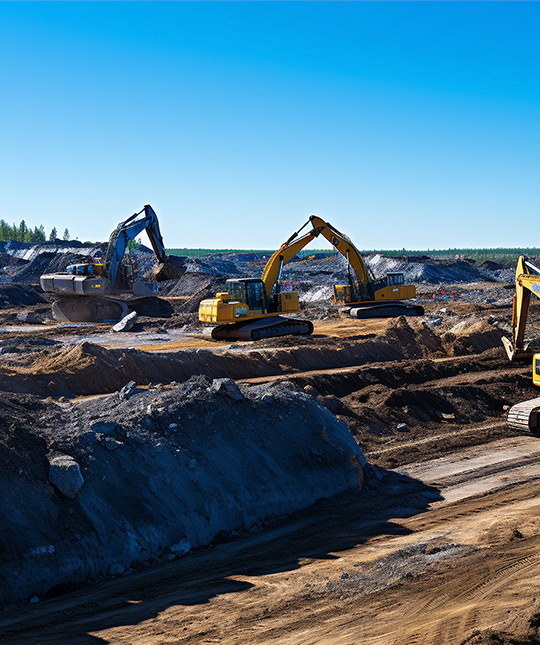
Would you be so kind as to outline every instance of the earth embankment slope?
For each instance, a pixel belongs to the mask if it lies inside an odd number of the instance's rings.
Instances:
[[[167,392],[137,390],[63,406],[41,401],[34,397],[6,399],[0,446],[0,493],[4,519],[0,537],[1,605],[22,602],[93,580],[131,572],[147,564],[167,561],[233,531],[259,531],[269,518],[290,514],[316,501],[362,485],[365,460],[346,426],[310,397],[284,385],[240,387],[233,382],[198,378]]]
[[[23,361],[0,365],[0,390],[56,396],[92,395],[117,391],[131,379],[140,384],[182,382],[195,375],[203,375],[215,378],[243,379],[359,365],[443,356],[480,351],[498,346],[502,335],[501,330],[489,326],[480,333],[473,329],[469,335],[463,333],[459,339],[453,334],[437,335],[421,323],[414,325],[403,318],[389,324],[385,334],[377,336],[369,334],[352,339],[296,338],[220,348],[198,348],[167,352],[151,352],[134,349],[108,349],[86,342],[68,347],[55,345],[43,348],[39,354]]]

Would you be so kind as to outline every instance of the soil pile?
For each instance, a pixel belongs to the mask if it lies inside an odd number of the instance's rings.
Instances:
[[[46,302],[42,296],[34,289],[30,288],[27,286],[23,287],[17,284],[0,284],[0,307],[6,309],[10,308],[31,306],[33,305],[42,304]]]
[[[360,450],[345,425],[309,396],[283,384],[246,388],[231,381],[199,377],[169,391],[139,391],[131,384],[107,398],[60,405],[30,397],[2,395],[3,413],[0,422],[0,503],[4,516],[0,542],[0,606],[42,598],[92,580],[129,573],[151,563],[168,561],[215,540],[262,529],[267,521],[303,509],[319,500],[362,485],[366,463]]]
[[[44,250],[36,253],[20,271],[13,275],[13,280],[19,283],[24,283],[37,284],[41,275],[49,273],[54,273],[66,271],[67,266],[71,264],[91,262],[98,249],[88,249],[88,253],[83,254],[79,251],[75,252],[69,249],[64,249],[60,250],[54,249],[52,250]]]
[[[519,364],[510,368],[502,346],[479,355],[438,360],[422,359],[403,360],[392,364],[385,363],[371,364],[326,372],[310,372],[283,377],[298,387],[308,392],[346,423],[372,463],[384,467],[392,467],[411,461],[420,461],[451,452],[465,445],[481,444],[508,435],[505,418],[507,409],[515,403],[537,396],[530,377],[530,366]],[[261,378],[251,382],[262,382]]]
[[[453,356],[463,355],[482,352],[499,345],[504,334],[503,330],[490,324],[486,319],[479,319],[476,317],[470,317],[459,322],[451,327],[448,332],[442,334],[442,341],[448,355]]]
[[[155,353],[132,349],[108,349],[85,342],[73,347],[43,348],[32,364],[19,367],[4,364],[0,369],[0,389],[8,391],[36,393],[46,396],[102,394],[119,390],[129,379],[141,384],[183,382],[195,375],[204,375],[213,378],[226,378],[242,379],[361,365],[383,362],[453,355],[457,341],[446,341],[446,346],[437,334],[421,322],[409,323],[402,317],[390,324],[384,336],[361,336],[356,339],[338,339],[302,338],[274,339],[246,345],[235,345],[224,348],[201,348]],[[498,348],[503,331],[490,328],[484,345]],[[459,340],[461,353],[474,353],[474,344],[467,341],[468,337],[464,331]],[[480,332],[473,331],[473,339]]]
[[[186,273],[169,291],[167,295],[170,297],[183,297],[187,299],[175,309],[179,313],[197,313],[201,300],[215,297],[216,293],[220,292],[225,290],[225,278],[218,277],[202,273]]]

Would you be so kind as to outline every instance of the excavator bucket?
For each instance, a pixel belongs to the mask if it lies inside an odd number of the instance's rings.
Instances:
[[[155,281],[160,282],[168,280],[177,279],[181,278],[186,271],[181,267],[168,261],[157,263],[152,269],[151,276]]]
[[[506,351],[508,357],[510,361],[524,361],[531,360],[535,352],[531,350],[526,346],[522,349],[517,349],[514,343],[509,338],[503,337],[502,342]]]
[[[71,322],[75,323],[86,322],[117,322],[130,312],[125,303],[121,301],[107,298],[95,297],[90,296],[80,297],[75,296],[61,298],[53,303],[52,308],[52,314],[54,319],[59,322]]]

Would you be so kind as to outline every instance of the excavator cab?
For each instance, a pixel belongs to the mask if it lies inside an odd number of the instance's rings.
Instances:
[[[536,353],[533,357],[533,384],[537,386],[540,386],[540,353]]]
[[[344,304],[353,302],[353,290],[350,284],[346,284],[342,285],[333,285],[334,295],[334,302],[340,304]]]
[[[240,278],[226,280],[226,291],[217,293],[215,298],[202,300],[199,306],[199,321],[217,326],[212,331],[212,339],[217,340],[228,340],[235,339],[246,340],[288,334],[311,334],[314,326],[308,321],[283,318],[276,314],[297,312],[299,308],[299,301],[297,292],[279,292],[269,297],[263,280],[254,278]]]
[[[229,302],[245,303],[253,314],[259,312],[262,314],[266,313],[266,301],[264,282],[260,279],[244,278],[242,279],[230,279],[226,281],[226,286]]]
[[[391,272],[386,275],[387,281],[387,285],[390,286],[399,285],[403,285],[405,284],[404,280],[404,276],[403,273]]]
[[[92,276],[94,275],[94,269],[93,265],[87,264],[77,264],[75,265],[68,265],[66,269],[67,273],[71,275],[75,275]]]
[[[66,271],[69,275],[86,276],[104,276],[104,264],[75,264],[73,265],[68,265]]]

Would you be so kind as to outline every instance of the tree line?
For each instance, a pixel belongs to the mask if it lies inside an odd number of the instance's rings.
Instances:
[[[14,223],[11,225],[1,218],[0,223],[0,241],[8,241],[13,240],[21,242],[27,242],[31,243],[40,242],[55,242],[58,237],[58,233],[56,227],[52,228],[48,235],[43,225],[37,226],[33,228],[28,226],[23,218],[19,224]],[[62,240],[66,241],[70,241],[70,234],[67,228],[64,231]]]

